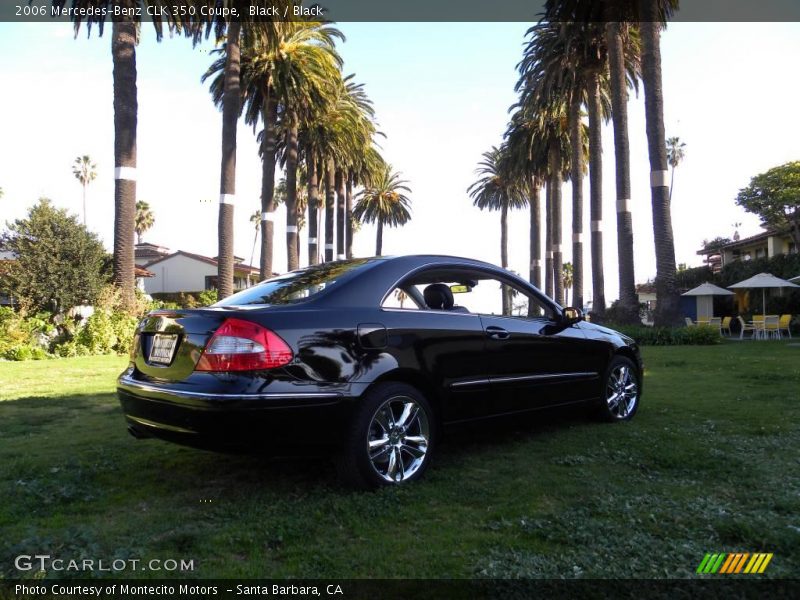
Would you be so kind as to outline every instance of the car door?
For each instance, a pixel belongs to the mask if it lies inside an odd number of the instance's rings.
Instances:
[[[445,311],[429,310],[424,306],[416,306],[412,301],[405,301],[402,308],[395,302],[383,304],[381,320],[386,328],[388,339],[388,350],[396,360],[399,368],[411,371],[419,371],[436,387],[441,399],[440,407],[443,421],[447,423],[469,420],[484,417],[492,412],[489,385],[490,366],[485,357],[486,339],[479,315]],[[391,293],[390,300],[396,297]]]
[[[490,370],[491,411],[496,414],[520,412],[586,400],[597,396],[598,374],[587,339],[578,324],[565,324],[558,313],[519,286],[509,285],[511,296],[508,316],[501,313],[503,281],[496,279],[485,279],[479,284],[497,290],[500,303],[494,306],[494,314],[481,313],[480,317],[486,340],[486,352]]]

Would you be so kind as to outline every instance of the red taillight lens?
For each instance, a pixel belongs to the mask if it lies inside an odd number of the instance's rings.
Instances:
[[[259,370],[276,368],[288,364],[293,358],[292,350],[277,334],[255,323],[229,317],[214,333],[195,367],[196,371],[207,371],[218,372]]]

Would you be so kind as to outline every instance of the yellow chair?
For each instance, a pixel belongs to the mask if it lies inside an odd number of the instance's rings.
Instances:
[[[779,326],[779,317],[776,315],[769,315],[765,317],[764,325],[764,329],[765,337],[771,337],[777,339],[781,337]]]
[[[731,330],[730,328],[733,317],[727,316],[722,319],[720,330],[721,334],[725,334],[730,337],[731,334]]]
[[[708,325],[711,327],[715,328],[719,330],[720,335],[722,335],[721,318],[719,317],[713,317],[709,320]]]
[[[781,332],[785,330],[789,338],[792,338],[790,327],[792,316],[791,314],[785,314],[780,316],[778,328],[778,334],[780,337]]]

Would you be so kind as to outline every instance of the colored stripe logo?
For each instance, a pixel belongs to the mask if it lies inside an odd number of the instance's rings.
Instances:
[[[759,574],[764,573],[773,556],[773,553],[710,553],[705,555],[699,566],[697,568],[696,573],[701,574],[736,574],[740,573],[749,574]]]

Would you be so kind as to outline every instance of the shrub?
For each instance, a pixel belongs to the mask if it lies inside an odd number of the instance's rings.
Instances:
[[[200,293],[197,298],[197,301],[200,306],[210,306],[218,301],[218,293],[217,289],[213,288],[212,289],[206,290]]]
[[[8,307],[0,307],[0,358],[8,360],[27,360],[33,358],[41,359],[48,356],[46,350],[55,334],[55,328],[50,321],[51,315],[45,312],[38,313],[32,316],[26,316],[24,312],[18,312]]]
[[[58,344],[54,347],[53,352],[60,357],[70,357],[85,356],[91,354],[88,348],[82,345],[75,340],[69,340]]]
[[[719,344],[722,340],[718,328],[704,325],[689,328],[685,327],[677,328],[620,325],[611,327],[632,338],[640,345],[662,346],[681,345],[710,345]]]
[[[85,326],[80,331],[75,339],[78,344],[85,347],[89,354],[106,354],[115,353],[124,354],[128,352],[132,343],[137,321],[136,317],[123,312],[101,309],[96,311],[87,321]]]

